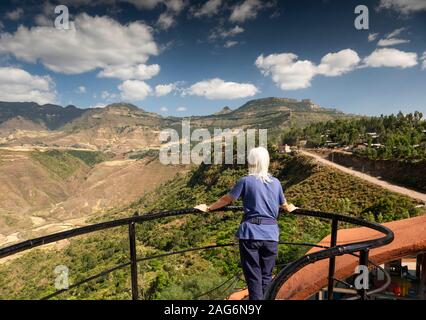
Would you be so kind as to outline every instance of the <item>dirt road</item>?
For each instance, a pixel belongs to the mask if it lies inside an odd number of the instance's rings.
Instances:
[[[348,174],[350,174],[364,180],[382,187],[390,191],[402,194],[414,199],[421,201],[426,204],[426,194],[419,192],[387,182],[363,173],[332,162],[314,153],[304,150],[300,150],[301,154],[314,158],[317,162],[337,169]]]

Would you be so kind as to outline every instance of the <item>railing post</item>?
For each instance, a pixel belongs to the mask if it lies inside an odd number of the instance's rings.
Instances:
[[[136,244],[135,223],[136,222],[131,222],[129,225],[129,240],[130,252],[131,272],[131,276],[132,296],[132,300],[138,300],[138,289],[137,268],[137,263]]]
[[[366,266],[368,269],[368,262],[369,250],[367,249],[365,250],[363,250],[360,252],[359,263],[360,266]],[[363,288],[362,288],[358,290],[358,295],[360,296],[360,300],[366,300],[367,296],[366,294],[366,290]]]
[[[327,292],[328,300],[332,300],[333,298],[334,284],[335,261],[335,257],[334,256],[329,258],[329,263],[328,284],[328,288]],[[334,219],[333,217],[332,222],[331,239],[330,244],[330,248],[335,247],[337,242],[338,221],[335,217]]]

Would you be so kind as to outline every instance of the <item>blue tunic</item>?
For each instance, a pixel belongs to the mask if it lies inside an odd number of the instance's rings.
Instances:
[[[240,179],[228,194],[234,199],[243,198],[244,214],[244,219],[249,219],[257,217],[278,218],[279,206],[285,203],[285,198],[281,184],[278,179],[271,177],[271,182],[267,183],[263,183],[260,179],[253,175],[249,175]],[[273,225],[267,225],[263,224],[259,225],[245,221],[241,223],[236,235],[239,239],[254,240],[266,240],[279,241],[279,228],[277,224]]]

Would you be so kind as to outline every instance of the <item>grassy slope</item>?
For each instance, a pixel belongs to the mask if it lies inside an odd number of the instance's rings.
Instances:
[[[32,158],[37,161],[42,165],[55,176],[59,178],[64,180],[70,177],[80,169],[85,163],[79,159],[66,152],[55,150],[48,150],[50,151],[43,152],[35,151],[31,153]]]
[[[372,219],[391,220],[417,214],[411,200],[385,191],[349,176],[316,166],[304,158],[279,158],[275,156],[272,165],[273,172],[283,182],[288,200],[307,208],[348,213]],[[71,283],[126,260],[128,256],[126,227],[72,240],[64,251],[52,252],[37,250],[0,267],[0,298],[38,298],[53,291],[55,265],[64,264],[70,268]],[[139,263],[142,298],[192,298],[218,284],[239,270],[237,251],[233,248],[227,248],[176,256]],[[234,235],[241,215],[225,212],[186,216],[138,225],[138,255],[143,256],[195,246],[234,241]],[[129,215],[135,210],[146,212],[189,207],[202,202],[210,202],[227,191],[239,177],[246,173],[242,166],[200,166],[187,175],[180,176],[141,199],[122,212],[111,212],[98,220],[106,220]],[[62,296],[95,299],[129,298],[129,271],[124,269],[92,282]],[[288,241],[317,242],[330,231],[328,223],[315,219],[285,215],[280,220],[282,239]],[[289,261],[304,253],[307,248],[291,246],[281,246],[278,263]],[[223,298],[227,292],[210,294],[209,298]],[[395,217],[394,212],[403,213]]]
[[[57,150],[49,150],[44,152],[35,151],[31,153],[32,158],[37,161],[53,174],[62,179],[66,179],[70,177],[80,169],[87,166],[91,167],[108,159],[107,155],[101,152],[92,151],[74,150],[61,151]]]

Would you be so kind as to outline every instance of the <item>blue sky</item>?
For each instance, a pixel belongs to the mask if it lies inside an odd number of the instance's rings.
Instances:
[[[346,112],[374,115],[418,110],[426,112],[426,0],[377,0],[373,1],[331,0],[264,1],[254,0],[225,1],[221,0],[198,1],[180,0],[51,0],[47,1],[3,1],[1,5],[0,28],[0,101],[34,101],[41,103],[73,104],[82,108],[106,105],[113,102],[128,101],[146,110],[169,115],[202,115],[214,113],[224,106],[238,107],[250,99],[272,96],[311,99],[322,106],[337,108]],[[67,6],[70,16],[70,29],[61,30],[54,26],[55,8],[59,3]],[[369,30],[357,30],[354,25],[356,5],[367,5],[369,12]]]

